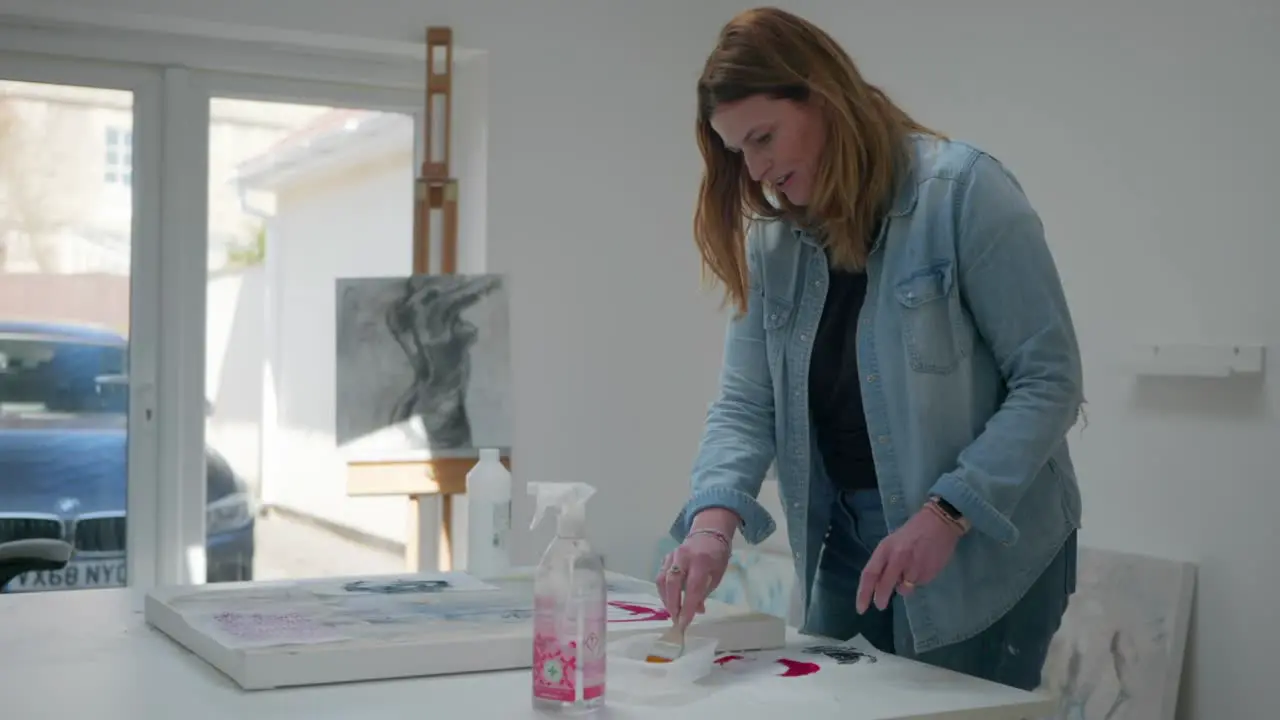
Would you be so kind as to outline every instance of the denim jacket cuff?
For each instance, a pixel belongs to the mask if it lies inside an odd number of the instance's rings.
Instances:
[[[929,493],[940,497],[955,507],[971,522],[974,529],[992,538],[1004,546],[1010,546],[1016,543],[1019,537],[1019,530],[1013,523],[970,486],[953,474],[945,474],[937,481]]]
[[[744,539],[751,544],[759,544],[777,529],[774,520],[765,508],[752,496],[735,488],[722,486],[712,486],[695,492],[670,528],[670,536],[678,542],[682,542],[688,533],[694,518],[699,512],[711,508],[725,508],[737,514],[742,520],[740,531]]]

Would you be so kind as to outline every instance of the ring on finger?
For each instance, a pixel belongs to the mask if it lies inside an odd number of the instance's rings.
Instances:
[[[905,588],[909,590],[916,588],[916,583],[906,579],[901,580],[901,585]]]
[[[673,563],[668,569],[668,573],[673,575],[677,575],[682,572],[682,568],[677,564]]]

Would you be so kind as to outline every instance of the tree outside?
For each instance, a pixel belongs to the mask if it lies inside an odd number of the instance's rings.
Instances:
[[[99,193],[102,182],[98,167],[86,166],[84,159],[92,156],[92,106],[34,100],[24,96],[25,83],[6,83],[0,86],[0,186],[0,268],[4,268],[10,256],[21,246],[42,273],[59,273],[58,236],[83,224]]]

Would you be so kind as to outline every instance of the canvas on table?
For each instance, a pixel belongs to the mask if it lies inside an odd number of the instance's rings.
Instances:
[[[463,274],[337,279],[336,366],[336,440],[343,454],[352,459],[387,459],[473,455],[478,448],[509,448],[511,443],[509,303],[505,278],[494,274]]]
[[[532,664],[533,572],[519,571],[502,578],[480,580],[462,573],[424,573],[411,575],[224,584],[157,588],[146,595],[145,620],[236,681],[245,690],[525,668]],[[712,600],[688,632],[717,639],[720,650],[737,651],[780,648],[786,643],[782,619]],[[609,573],[607,639],[665,631],[672,623],[652,583]]]

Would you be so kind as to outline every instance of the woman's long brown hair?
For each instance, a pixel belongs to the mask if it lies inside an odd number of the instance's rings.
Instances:
[[[744,313],[748,290],[745,237],[750,218],[786,218],[817,233],[827,243],[834,267],[857,270],[865,267],[877,218],[891,203],[899,172],[909,160],[906,139],[912,133],[939,134],[918,124],[879,89],[865,81],[846,52],[827,33],[797,16],[775,8],[758,8],[741,13],[725,25],[698,81],[697,141],[705,164],[694,221],[694,233],[706,273],[713,275],[725,286],[726,300]],[[778,99],[821,103],[825,120],[825,146],[814,181],[814,194],[806,208],[795,206],[781,196],[772,202],[760,184],[749,177],[742,155],[728,150],[709,122],[718,106],[762,94]]]

